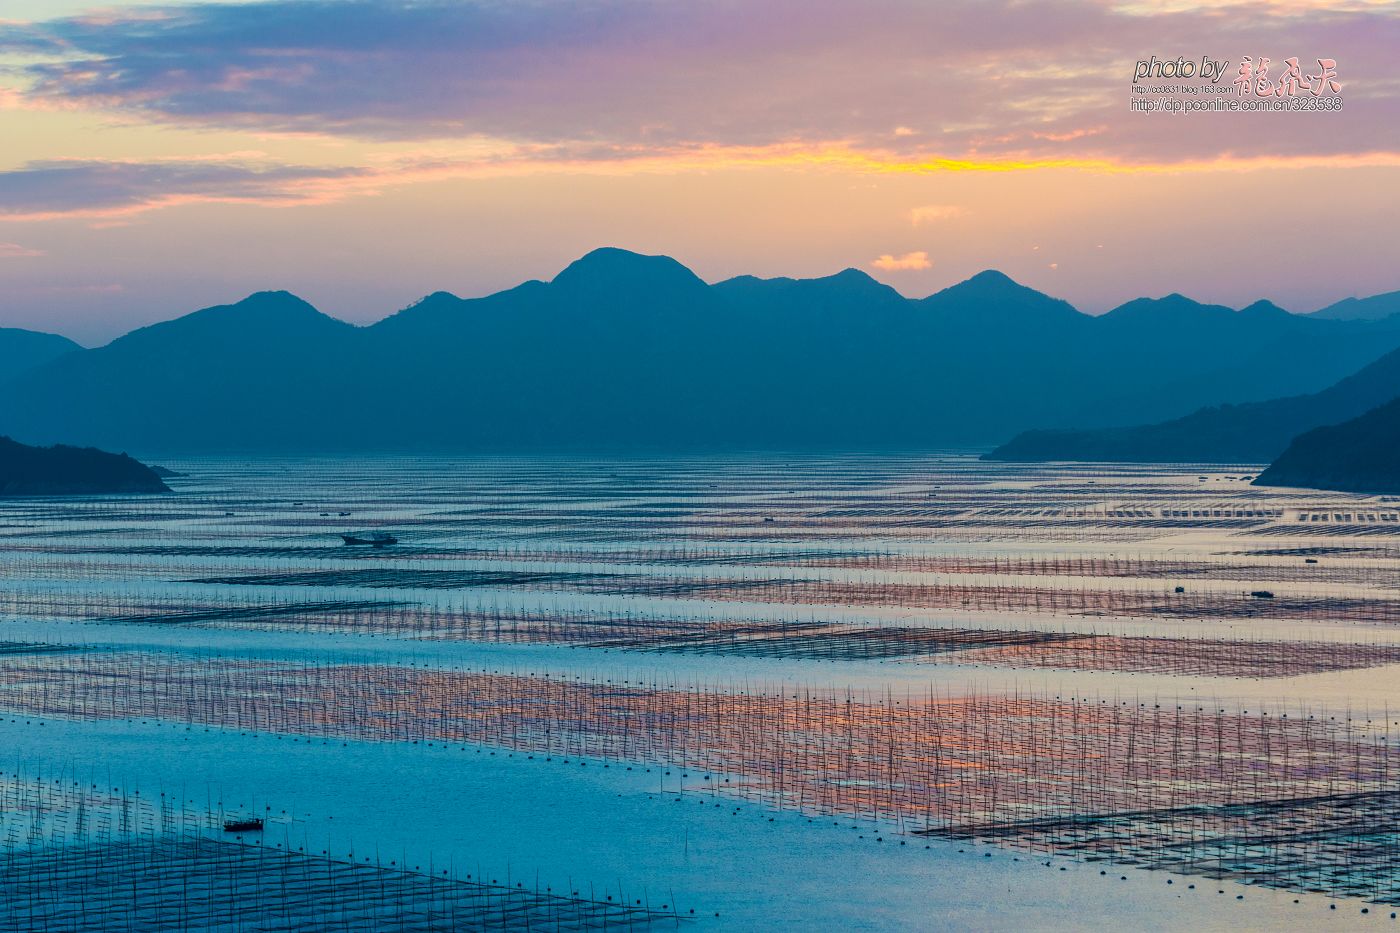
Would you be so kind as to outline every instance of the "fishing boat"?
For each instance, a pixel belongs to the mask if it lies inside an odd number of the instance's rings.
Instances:
[[[263,830],[264,822],[262,818],[254,817],[232,818],[224,820],[223,828],[225,832],[255,832]]]
[[[388,532],[378,531],[346,533],[340,535],[346,545],[353,545],[382,546],[396,544],[398,539]]]

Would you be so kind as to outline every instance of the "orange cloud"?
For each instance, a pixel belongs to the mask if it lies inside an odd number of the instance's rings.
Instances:
[[[931,268],[932,264],[926,251],[915,251],[896,256],[889,254],[885,254],[871,262],[872,267],[886,271],[902,271],[919,270]]]
[[[886,174],[999,173],[1063,170],[1109,175],[1243,172],[1288,169],[1400,168],[1400,152],[1380,151],[1349,155],[1237,156],[1179,162],[1135,163],[1102,158],[1038,160],[913,157],[875,150],[859,150],[846,144],[741,146],[702,145],[656,150],[646,147],[502,144],[497,148],[480,146],[457,151],[390,151],[358,165],[299,165],[282,163],[252,151],[141,160],[46,160],[0,174],[0,222],[46,221],[64,218],[118,220],[149,211],[190,204],[218,203],[286,207],[334,203],[353,197],[375,196],[404,185],[450,179],[565,174],[612,176],[683,174],[692,171],[782,168],[874,175]],[[963,208],[935,204],[911,208],[908,218],[915,226],[961,215]]]

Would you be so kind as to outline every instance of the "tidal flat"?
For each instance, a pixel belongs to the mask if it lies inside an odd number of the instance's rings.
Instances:
[[[172,459],[171,495],[43,498],[0,501],[0,862],[0,927],[54,929],[851,929],[1260,928],[1389,922],[1400,907],[1400,689],[1400,500],[1251,486],[1255,467],[989,464],[968,456],[750,456],[688,458]],[[394,543],[351,544],[379,531]]]

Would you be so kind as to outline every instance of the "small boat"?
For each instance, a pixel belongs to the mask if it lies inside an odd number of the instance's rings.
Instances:
[[[382,546],[396,544],[398,539],[388,532],[377,531],[340,534],[346,545]]]
[[[1264,590],[1257,590],[1255,591],[1251,591],[1250,596],[1255,598],[1268,599],[1273,598],[1274,594],[1270,591]]]
[[[254,817],[246,818],[233,818],[225,820],[223,826],[225,832],[257,832],[263,830],[264,822],[262,818]]]

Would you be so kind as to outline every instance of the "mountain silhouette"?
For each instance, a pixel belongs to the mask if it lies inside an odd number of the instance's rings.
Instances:
[[[1400,291],[1395,291],[1365,298],[1349,297],[1317,311],[1309,316],[1320,319],[1345,320],[1381,320],[1400,313]]]
[[[986,270],[965,281],[923,299],[920,304],[923,308],[952,320],[963,320],[981,325],[992,323],[1036,328],[1063,327],[1073,328],[1089,320],[1066,301],[1053,298],[1018,283],[999,271]]]
[[[154,471],[124,454],[114,454],[94,449],[67,446],[37,447],[21,444],[8,437],[0,437],[0,497],[49,495],[170,492],[168,488]]]
[[[990,270],[923,299],[908,299],[856,269],[814,279],[738,277],[708,285],[675,259],[608,248],[591,251],[548,281],[535,280],[477,299],[436,292],[369,327],[352,327],[283,292],[269,292],[132,332],[104,347],[67,354],[9,381],[0,429],[32,442],[73,441],[152,453],[567,450],[908,449],[984,445],[1029,427],[1103,426],[1176,416],[1221,399],[1256,400],[1319,390],[1400,344],[1400,326],[1232,311],[1178,297],[1128,305],[1098,319]]]
[[[207,308],[172,320],[137,329],[103,347],[64,355],[8,384],[19,404],[0,418],[20,438],[42,444],[73,440],[108,448],[183,449],[180,437],[188,433],[191,450],[207,449],[218,438],[262,437],[264,450],[296,445],[301,418],[334,416],[323,384],[359,335],[355,327],[323,314],[287,292],[261,292],[232,305]]]
[[[1125,303],[1107,312],[1103,317],[1104,321],[1119,325],[1165,326],[1175,331],[1185,325],[1216,324],[1233,320],[1237,312],[1225,306],[1199,303],[1178,293],[1173,293],[1161,298],[1139,298]]]
[[[702,293],[709,287],[690,270],[674,259],[666,256],[647,256],[612,247],[604,247],[592,251],[569,265],[556,276],[550,284],[579,298],[593,294],[602,300],[615,300],[626,297],[645,298],[661,294]]]
[[[1400,493],[1400,398],[1346,422],[1314,429],[1297,436],[1277,460],[1256,478],[1255,485],[1315,488],[1368,493]]]
[[[1400,395],[1400,350],[1396,350],[1322,392],[1256,403],[1207,407],[1181,418],[1149,425],[1092,430],[1035,430],[1022,433],[983,457],[990,460],[1019,461],[1065,460],[1139,462],[1268,462],[1280,454],[1294,437],[1313,428],[1352,418]]]
[[[72,340],[58,335],[16,328],[0,328],[0,380],[12,378],[62,355],[82,348]]]

